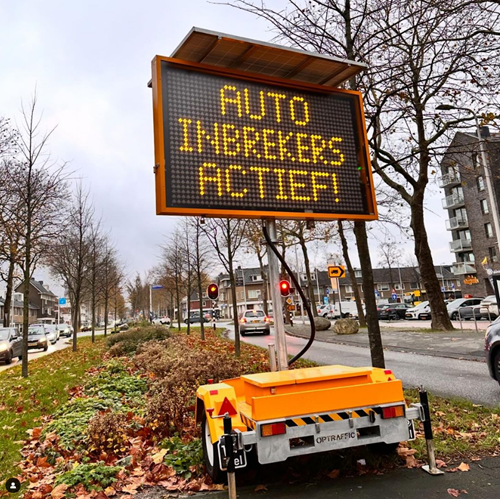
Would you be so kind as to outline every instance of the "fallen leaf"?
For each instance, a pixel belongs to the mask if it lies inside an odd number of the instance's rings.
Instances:
[[[111,486],[104,489],[104,493],[109,497],[116,495],[116,490],[112,487]]]
[[[47,457],[41,457],[37,459],[36,466],[40,468],[47,468],[52,466],[47,462]]]
[[[437,468],[447,468],[447,464],[443,461],[438,459],[436,459],[436,464]]]
[[[31,437],[34,439],[39,439],[41,435],[42,429],[43,428],[37,427],[39,428],[34,428],[32,432]]]
[[[68,487],[68,485],[64,484],[64,483],[57,486],[52,490],[51,495],[52,499],[60,499],[65,496],[65,491],[66,491]]]
[[[99,491],[95,496],[95,499],[108,499],[108,496],[103,491]]]
[[[470,470],[470,466],[466,463],[462,462],[458,467],[458,470],[465,472]]]
[[[336,479],[339,475],[340,471],[341,470],[335,469],[328,473],[327,476],[332,479]]]
[[[460,495],[460,491],[456,489],[449,488],[448,490],[447,488],[447,492],[450,496],[454,497],[458,497]]]
[[[259,492],[260,491],[264,492],[268,491],[267,487],[264,485],[257,485],[255,489],[255,492]]]
[[[153,461],[155,464],[159,464],[163,462],[164,456],[167,454],[168,450],[166,449],[162,449],[157,453],[152,456]]]

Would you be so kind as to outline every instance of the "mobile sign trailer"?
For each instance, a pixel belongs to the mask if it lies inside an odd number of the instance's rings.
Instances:
[[[370,367],[356,368],[338,365],[289,370],[289,366],[307,350],[314,339],[314,321],[304,293],[276,247],[276,219],[300,219],[317,220],[350,219],[375,220],[377,214],[360,93],[334,88],[363,69],[361,64],[194,28],[170,58],[156,56],[152,63],[152,77],[155,149],[156,214],[210,217],[259,218],[263,220],[263,233],[267,243],[273,310],[280,311],[283,305],[279,287],[281,263],[288,272],[308,311],[312,329],[310,341],[292,360],[288,361],[283,316],[275,312],[274,322],[278,371],[249,375],[199,387],[197,391],[196,420],[201,424],[206,469],[215,481],[223,480],[227,469],[231,496],[235,496],[234,470],[247,465],[246,453],[255,451],[260,464],[285,461],[288,457],[368,444],[394,444],[414,438],[414,419],[429,420],[427,403],[406,406],[401,382],[388,370]],[[273,353],[270,359],[271,367],[277,363]],[[426,437],[432,438],[429,425]],[[431,461],[431,471],[437,469]]]

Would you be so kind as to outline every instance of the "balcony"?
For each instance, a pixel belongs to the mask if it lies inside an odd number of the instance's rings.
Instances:
[[[456,275],[463,275],[476,274],[476,268],[475,263],[471,262],[455,262],[454,264],[453,262],[452,272]]]
[[[460,174],[459,176],[458,172],[453,171],[453,172],[442,175],[441,178],[439,182],[439,186],[440,188],[451,187],[455,185],[457,185],[461,183]]]
[[[459,217],[455,217],[448,219],[450,220],[446,220],[446,226],[447,230],[452,230],[468,228],[469,226],[467,216],[457,216]]]
[[[447,196],[442,200],[442,204],[444,209],[450,209],[457,208],[464,205],[464,199],[463,194],[454,194]]]
[[[453,252],[458,252],[462,251],[471,250],[472,248],[472,244],[470,240],[460,239],[448,243],[450,244],[450,251]]]

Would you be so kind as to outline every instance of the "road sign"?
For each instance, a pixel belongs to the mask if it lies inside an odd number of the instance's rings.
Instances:
[[[380,297],[380,293],[376,290],[375,291],[375,295],[376,297]]]
[[[444,292],[445,292],[445,287],[443,287],[445,286],[441,287],[441,291]]]
[[[374,220],[377,214],[363,114],[362,93],[290,80],[278,81],[264,75],[236,74],[229,69],[156,56],[152,64],[153,107],[154,111],[156,206],[157,214],[170,215],[252,218],[312,219],[316,220],[347,219]]]
[[[58,300],[59,305],[65,305],[66,303],[66,298],[62,297]]]
[[[294,311],[296,310],[296,306],[293,304],[291,305],[287,305],[288,312],[289,311]]]
[[[397,294],[395,293],[392,294],[392,299],[395,300],[397,299]]]
[[[325,305],[327,305],[329,303],[329,299],[326,295],[323,299]]]
[[[421,293],[420,290],[415,290],[413,294],[414,294],[415,297],[420,297]]]
[[[290,298],[287,298],[286,303],[290,305],[290,304],[294,303],[293,302],[292,298],[288,297]]]
[[[345,268],[346,267],[338,265],[340,266],[329,266],[328,269],[328,276],[331,278],[345,278]]]
[[[328,288],[327,287],[325,293],[326,291],[326,295],[329,295],[330,293],[330,289]]]
[[[162,289],[165,287],[162,285],[152,285],[151,288],[151,289],[155,290],[158,289]]]

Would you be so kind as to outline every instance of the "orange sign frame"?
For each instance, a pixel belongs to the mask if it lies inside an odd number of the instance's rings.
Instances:
[[[295,219],[299,220],[308,219],[321,221],[334,220],[377,220],[378,216],[368,145],[363,109],[362,97],[360,92],[352,91],[255,74],[251,74],[240,71],[227,69],[160,56],[155,56],[152,63],[153,114],[154,120],[155,170],[156,210],[157,215],[186,216],[198,216],[220,218]],[[333,213],[298,211],[267,211],[259,209],[238,210],[176,207],[168,206],[165,170],[166,166],[163,122],[164,116],[162,93],[161,65],[163,61],[185,69],[228,77],[240,80],[246,80],[266,84],[272,84],[304,91],[313,91],[319,93],[341,93],[355,95],[358,100],[359,115],[356,123],[357,127],[357,134],[361,145],[360,152],[366,166],[361,172],[361,182],[365,189],[368,213],[360,214]]]

